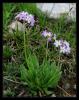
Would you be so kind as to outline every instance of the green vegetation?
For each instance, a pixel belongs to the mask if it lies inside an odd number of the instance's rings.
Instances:
[[[38,9],[37,9],[35,4],[33,3],[4,3],[3,6],[3,96],[47,96],[51,93],[50,97],[54,92],[57,96],[65,96],[65,93],[56,86],[59,85],[62,87],[64,83],[64,79],[68,81],[70,78],[72,84],[72,81],[76,79],[75,73],[76,75],[76,23],[77,22],[73,21],[68,22],[65,17],[66,16],[62,16],[58,19],[50,19]],[[12,21],[18,12],[20,12],[21,11],[26,11],[36,16],[37,22],[37,24],[32,28],[26,28],[26,33],[18,32],[14,32],[14,34],[10,34],[8,31],[8,26]],[[57,35],[57,39],[59,39],[61,38],[68,41],[70,45],[71,49],[71,53],[68,55],[63,54],[59,54],[59,51],[51,44],[53,43],[48,43],[48,48],[46,48],[46,42],[47,40],[41,36],[41,32],[46,28],[53,33],[54,33]],[[70,95],[72,96],[73,93],[69,92]],[[47,52],[47,61],[46,58],[46,50]],[[22,91],[24,91],[24,94],[21,94]],[[60,68],[61,65],[61,70]],[[62,71],[62,75],[61,73]],[[5,92],[6,90],[6,94]]]

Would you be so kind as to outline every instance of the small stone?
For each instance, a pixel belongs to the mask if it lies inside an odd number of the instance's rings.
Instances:
[[[4,90],[3,93],[3,95],[6,95],[7,91]]]
[[[68,77],[70,80],[72,76],[69,74]]]
[[[76,97],[76,95],[73,95],[73,97]]]
[[[67,84],[63,87],[66,89],[69,89],[70,88],[70,84],[69,83],[65,83]]]
[[[13,31],[17,31],[17,27],[19,32],[24,32],[25,30],[25,25],[18,21],[14,21],[8,26],[9,30],[9,33],[13,33]]]
[[[55,93],[54,95],[53,93],[51,97],[56,97]]]
[[[72,87],[75,89],[76,89],[76,84]]]

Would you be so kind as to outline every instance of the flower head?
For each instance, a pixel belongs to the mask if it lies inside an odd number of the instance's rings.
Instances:
[[[42,34],[43,37],[47,37],[47,40],[50,41],[52,40],[52,33],[47,31],[48,30],[44,30],[42,33]]]
[[[71,49],[68,42],[65,40],[65,41],[61,39],[62,40],[55,40],[54,45],[56,46],[54,47],[59,47],[60,51],[60,53],[69,54]]]
[[[42,33],[42,36],[47,37],[52,37],[52,33],[47,31],[48,30],[44,30]]]
[[[50,37],[46,40],[49,42],[51,42],[52,38]]]
[[[61,46],[60,45],[60,40],[55,40],[54,45],[57,47]]]
[[[60,46],[60,53],[69,54],[71,49],[68,42],[67,41],[63,41],[63,42]]]
[[[28,13],[23,11],[21,12],[14,18],[17,19],[21,21],[21,20],[25,21],[28,15]]]
[[[27,14],[29,13],[22,11],[24,12],[21,12],[14,18],[17,19],[20,21],[23,21],[28,23],[29,24],[31,25],[29,26],[34,26],[35,20],[34,21],[34,16],[31,14]]]

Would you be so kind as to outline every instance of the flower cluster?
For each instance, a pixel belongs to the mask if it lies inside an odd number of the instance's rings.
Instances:
[[[52,37],[51,39],[52,36],[52,33],[47,31],[48,30],[44,30],[42,33],[42,36],[47,37],[48,41],[51,41]]]
[[[51,33],[53,32],[47,32],[49,31],[45,30],[41,33],[43,37],[47,37],[47,41],[50,42],[48,41],[52,41],[52,38],[55,40],[53,44],[54,44],[55,47],[59,47],[60,53],[67,54],[69,54],[71,49],[69,44],[66,40],[62,40],[61,38],[61,40],[57,40],[56,38],[56,34]]]
[[[60,53],[69,54],[71,49],[69,43],[65,40],[55,40],[54,44],[57,48],[58,46],[60,50]]]
[[[40,34],[44,37],[48,39],[47,40],[48,42],[52,41],[52,39],[56,42],[53,43],[55,47],[59,47],[60,51],[60,53],[69,54],[71,49],[69,43],[65,40],[56,40],[56,34],[53,34],[53,33],[46,30],[45,30]],[[22,11],[22,12],[19,13],[15,18],[16,20],[26,22],[31,26],[34,26],[35,22],[34,16],[31,14],[30,14],[27,12]]]
[[[35,22],[34,17],[31,13],[30,15],[28,12],[21,11],[23,12],[21,12],[14,18],[20,21],[27,22],[29,24],[31,25],[29,26],[34,26]]]
[[[48,42],[49,41],[52,41],[52,36],[55,41],[56,37],[56,34],[51,34],[53,33],[46,31],[48,30],[45,30],[41,33],[43,37],[47,37]]]

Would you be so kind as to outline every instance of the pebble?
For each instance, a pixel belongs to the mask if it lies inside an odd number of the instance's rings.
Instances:
[[[69,74],[68,77],[70,79],[73,77]]]
[[[69,83],[65,83],[67,84],[63,87],[66,89],[69,89],[70,88],[70,84]]]
[[[73,95],[73,97],[76,97],[76,95]]]
[[[53,93],[51,97],[56,97],[55,93],[54,95]]]
[[[76,84],[72,87],[75,89],[76,89]]]
[[[9,33],[13,33],[13,29],[15,32],[17,29],[17,25],[18,27],[18,31],[23,32],[25,31],[25,25],[18,21],[14,21],[8,26],[9,30]]]
[[[3,95],[6,95],[7,91],[4,90],[3,93]]]

